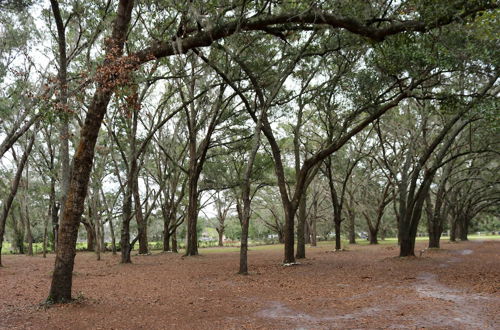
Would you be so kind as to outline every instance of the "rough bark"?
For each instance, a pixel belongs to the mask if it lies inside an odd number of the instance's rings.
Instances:
[[[224,245],[223,239],[224,235],[224,227],[220,228],[216,228],[218,235],[218,245],[219,247],[223,247]]]
[[[136,176],[134,177],[133,190],[134,203],[136,222],[137,220],[138,231],[139,249],[138,254],[148,254],[149,252],[148,246],[147,227],[147,222],[144,218],[142,208],[138,184],[138,177]]]
[[[52,11],[56,25],[57,32],[58,54],[58,59],[59,65],[58,72],[59,94],[57,108],[60,118],[60,126],[59,130],[60,136],[60,153],[59,158],[61,166],[61,188],[60,205],[62,206],[61,215],[62,217],[66,197],[68,192],[70,181],[70,169],[69,146],[69,121],[68,98],[68,90],[67,71],[68,61],[66,53],[66,46],[65,26],[61,14],[58,1],[56,0],[51,0],[51,5]]]
[[[101,124],[112,94],[113,77],[105,77],[97,85],[96,91],[87,112],[87,115],[80,133],[80,139],[73,160],[73,166],[69,188],[61,218],[54,270],[48,300],[54,302],[66,302],[71,301],[72,275],[76,250],[76,243],[80,219],[84,209],[84,201],[86,196],[94,155],[94,150]],[[107,42],[106,55],[104,66],[108,65],[115,58],[121,56],[129,25],[134,1],[130,0],[120,0],[117,11],[117,15],[113,24],[113,29],[111,37]]]
[[[178,253],[178,246],[176,232],[176,227],[173,231],[171,238],[172,248],[172,252],[177,253]]]

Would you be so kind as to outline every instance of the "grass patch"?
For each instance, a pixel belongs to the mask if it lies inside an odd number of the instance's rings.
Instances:
[[[204,253],[215,253],[238,252],[241,249],[233,244],[223,247],[205,247],[200,243],[199,249]],[[283,244],[262,244],[262,242],[250,242],[249,251],[274,250],[279,250],[283,249]],[[468,236],[469,240],[500,240],[500,235],[480,235],[474,234]],[[378,240],[379,245],[397,245],[397,238],[393,237]],[[3,242],[2,255],[6,255],[11,254],[11,242]],[[43,252],[43,243],[39,242],[40,243],[33,243],[33,249],[35,254],[39,254]],[[161,250],[161,242],[149,242],[149,246],[152,251],[156,251]],[[335,241],[318,241],[317,246],[328,246],[335,245]],[[77,245],[77,251],[86,250],[87,246],[86,242],[79,242]],[[365,239],[356,239],[356,245],[369,245],[369,241]],[[449,236],[442,236],[440,240],[444,243],[449,241]],[[416,241],[428,241],[428,237],[417,237]],[[349,244],[344,240],[342,240],[342,246],[348,248]],[[25,246],[27,252],[27,243]],[[179,251],[183,251],[182,247]],[[107,247],[110,247],[109,242]],[[134,249],[135,251],[139,249]]]

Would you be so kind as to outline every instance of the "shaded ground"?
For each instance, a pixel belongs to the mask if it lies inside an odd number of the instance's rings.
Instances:
[[[443,250],[427,251],[419,258],[395,258],[398,252],[396,246],[350,246],[346,252],[331,252],[331,246],[308,249],[308,257],[299,266],[283,267],[279,262],[282,257],[282,249],[256,250],[250,252],[251,275],[244,276],[236,275],[238,252],[207,253],[197,257],[184,258],[174,254],[160,254],[134,257],[132,265],[120,265],[118,256],[107,255],[98,263],[92,253],[78,253],[75,266],[74,291],[80,295],[80,302],[46,309],[38,305],[47,295],[54,257],[3,256],[5,267],[0,269],[0,328],[13,329],[226,329],[240,328],[251,329],[374,329],[379,328],[500,329],[500,241],[492,242],[443,243]],[[423,248],[425,243],[421,242],[418,248]]]

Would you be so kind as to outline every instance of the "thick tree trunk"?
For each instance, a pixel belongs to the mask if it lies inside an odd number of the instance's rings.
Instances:
[[[57,249],[57,246],[59,226],[59,212],[60,208],[55,199],[52,205],[52,216],[51,214],[52,220],[52,238],[53,240],[52,245],[54,253]]]
[[[369,229],[369,240],[370,244],[378,244],[378,238],[377,240],[378,232],[378,227],[377,229],[373,228],[374,229]]]
[[[415,256],[414,250],[415,246],[415,240],[410,238],[411,237],[402,237],[400,245],[400,255],[398,256],[402,257]]]
[[[198,206],[198,189],[197,185],[198,177],[191,172],[188,184],[188,194],[189,198],[187,214],[187,243],[185,256],[191,256],[198,255],[198,245],[197,228]]]
[[[219,247],[223,247],[224,246],[223,241],[224,232],[224,228],[217,228],[218,236],[218,245]]]
[[[462,241],[468,241],[468,221],[464,218],[460,218],[460,220],[458,223],[458,227],[459,239]]]
[[[442,231],[442,228],[439,228],[439,226],[435,226],[435,224],[431,224],[429,227],[429,241],[428,248],[440,248],[440,239]]]
[[[55,302],[66,302],[71,300],[72,276],[76,251],[76,244],[80,219],[84,209],[84,201],[86,196],[94,154],[95,146],[102,121],[112,94],[113,84],[112,77],[107,77],[103,71],[103,79],[99,82],[91,104],[88,109],[86,118],[80,133],[80,139],[73,160],[73,168],[71,172],[71,180],[65,202],[59,230],[58,245],[56,253],[56,258],[48,300]],[[117,57],[121,56],[131,16],[134,0],[120,0],[118,7],[111,38],[107,41],[105,66]]]
[[[355,222],[355,213],[351,211],[348,211],[349,219],[349,233],[348,231],[349,239],[349,244],[356,244]]]
[[[293,210],[292,206],[288,205],[285,209],[285,215],[284,238],[284,259],[283,263],[287,264],[290,263],[295,263],[294,250],[294,245],[295,241],[294,236],[294,226],[295,210]]]
[[[248,235],[250,212],[250,200],[248,194],[250,187],[244,186],[242,195],[243,199],[243,206],[237,204],[238,213],[240,220],[241,228],[240,251],[240,258],[239,269],[238,273],[244,275],[248,274]],[[249,184],[248,180],[245,184]],[[247,167],[247,171],[249,170]]]
[[[278,237],[278,243],[280,244],[284,244],[285,242],[284,236],[284,232],[283,230],[279,230],[277,233]]]
[[[166,252],[171,250],[170,247],[170,243],[171,237],[169,228],[168,224],[164,223],[163,238],[163,251]]]
[[[341,220],[340,215],[336,215],[335,218],[334,229],[335,227],[335,250],[339,251],[340,250],[342,249],[341,242]]]
[[[311,244],[311,227],[309,222],[306,217],[305,226],[305,234],[304,232],[305,238],[305,244]]]
[[[172,252],[177,253],[178,253],[178,246],[176,233],[177,229],[175,228],[172,234],[171,238],[172,248]]]
[[[296,258],[301,259],[306,257],[305,251],[305,247],[306,217],[306,192],[301,196],[299,205],[299,209],[297,215],[298,215],[297,234],[297,245]]]

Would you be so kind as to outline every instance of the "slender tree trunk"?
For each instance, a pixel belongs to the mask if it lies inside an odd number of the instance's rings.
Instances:
[[[43,240],[43,244],[42,248],[43,258],[46,258],[47,251],[48,233],[48,226],[49,220],[51,217],[51,207],[52,201],[50,201],[49,204],[49,208],[47,216],[44,220],[43,223],[44,223]]]
[[[130,163],[128,171],[127,180],[122,208],[122,222],[120,242],[121,263],[131,263],[131,254],[130,231],[130,222],[132,218],[132,207],[133,189],[134,176],[137,172],[137,159],[135,156],[135,149],[131,147],[130,154]]]
[[[96,255],[97,262],[101,260],[101,236],[99,218],[97,214],[97,210],[94,210],[95,219],[94,226],[95,224],[96,241],[95,239],[96,245],[95,249]]]
[[[59,230],[58,245],[56,253],[56,258],[48,300],[55,302],[66,302],[71,301],[72,276],[76,251],[76,244],[80,219],[84,209],[84,201],[87,194],[87,189],[93,162],[95,146],[102,121],[112,94],[113,77],[108,77],[103,73],[104,77],[97,85],[95,94],[87,112],[87,116],[80,132],[80,140],[76,149],[71,174],[71,180],[65,202]],[[134,0],[120,0],[118,7],[111,37],[107,40],[105,66],[115,58],[121,56],[131,16]]]
[[[27,146],[19,162],[12,184],[9,194],[2,204],[2,212],[0,216],[0,267],[2,264],[1,255],[4,237],[6,222],[8,215],[14,199],[17,193],[19,185],[22,175],[24,168],[28,160],[29,155],[31,152],[35,139],[37,129],[38,125],[35,130],[31,136]],[[22,247],[22,240],[21,245]]]
[[[100,251],[104,253],[106,252],[105,231],[104,226],[104,222],[103,222],[101,217],[99,217],[100,243]]]
[[[85,221],[84,225],[87,235],[87,251],[95,251],[95,243],[96,239],[95,230],[95,225],[94,227],[90,221],[88,223],[86,222]]]
[[[96,258],[99,262],[101,259],[101,253],[102,247],[101,243],[102,241],[101,222],[99,209],[100,207],[99,194],[100,192],[98,184],[95,181],[94,184],[92,198],[92,217],[94,226],[95,238],[95,246]]]
[[[456,242],[457,226],[457,222],[456,217],[451,217],[450,220],[450,242]]]
[[[60,115],[60,126],[59,130],[60,136],[60,155],[59,157],[61,165],[61,194],[60,198],[61,212],[62,217],[66,197],[68,193],[70,182],[70,170],[69,147],[69,120],[68,97],[68,92],[67,71],[68,61],[66,53],[66,48],[65,25],[62,18],[58,2],[57,0],[51,0],[51,5],[57,30],[58,54],[59,69],[58,72],[59,87],[60,87],[57,107]]]
[[[133,191],[134,202],[135,208],[135,215],[137,223],[138,229],[139,250],[139,254],[149,254],[148,247],[147,226],[147,222],[145,221],[142,210],[141,202],[138,185],[138,179],[137,174],[134,178]]]
[[[304,232],[305,238],[305,244],[311,244],[311,226],[306,216],[305,225],[305,234]]]
[[[31,228],[31,223],[29,214],[27,210],[26,209],[25,214],[26,232],[26,239],[28,246],[28,254],[29,256],[33,256],[34,255],[33,248],[33,238]]]
[[[311,235],[311,246],[317,246],[317,221],[316,216],[313,220],[312,218]]]
[[[109,221],[109,225],[111,238],[111,242],[112,254],[115,255],[116,255],[117,250],[116,247],[116,239],[114,229],[114,225],[112,219],[112,218],[110,215]]]

